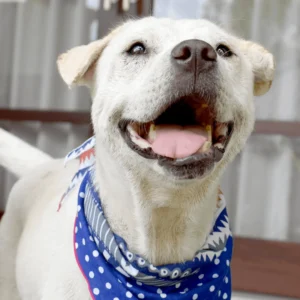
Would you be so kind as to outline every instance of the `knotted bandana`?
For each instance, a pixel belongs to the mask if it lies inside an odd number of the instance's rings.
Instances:
[[[94,153],[95,139],[93,137],[67,155],[66,161],[76,158],[80,158],[80,166],[67,191],[62,198],[58,208],[60,208],[66,195],[76,184],[80,184],[78,195],[78,206],[74,229],[74,251],[78,265],[87,282],[92,299],[118,300],[127,299],[169,299],[173,300],[200,299],[231,299],[231,282],[230,265],[233,244],[231,231],[230,231],[224,196],[220,194],[213,228],[201,250],[196,253],[193,260],[182,263],[154,266],[142,257],[129,251],[124,240],[112,231],[103,211],[98,193],[94,186],[94,165],[95,157]]]

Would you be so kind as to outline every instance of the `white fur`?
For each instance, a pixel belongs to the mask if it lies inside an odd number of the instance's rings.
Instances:
[[[59,59],[58,64],[61,75],[68,85],[83,84],[90,88],[93,99],[92,116],[96,139],[96,166],[97,184],[107,218],[113,230],[125,239],[131,250],[146,257],[154,264],[174,263],[189,259],[201,248],[211,228],[216,205],[220,177],[226,166],[242,148],[254,126],[254,114],[253,93],[260,94],[267,91],[273,78],[274,64],[272,56],[261,47],[251,42],[246,42],[230,35],[210,22],[203,20],[175,20],[147,18],[137,21],[129,21],[99,42],[70,50]],[[75,262],[72,247],[72,230],[76,209],[76,189],[68,196],[60,212],[56,212],[57,204],[78,166],[78,162],[73,162],[64,169],[61,160],[42,165],[29,175],[20,180],[13,189],[0,230],[0,299],[45,300],[90,299],[87,286]],[[154,161],[144,159],[129,148],[120,135],[116,124],[124,117],[144,122],[154,119],[173,96],[181,93],[176,88],[177,84],[170,60],[170,53],[174,46],[186,39],[201,39],[216,47],[220,42],[227,45],[237,54],[229,59],[218,58],[218,67],[214,84],[218,85],[216,101],[219,121],[223,122],[231,120],[235,121],[235,130],[224,157],[211,172],[202,178],[190,180],[179,180],[168,173]],[[135,58],[128,57],[124,52],[136,41],[143,41],[149,49],[148,55]],[[13,170],[13,163],[5,164],[3,158],[8,157],[0,153],[0,163]],[[203,88],[212,83],[203,76]],[[8,139],[5,147],[11,147]],[[20,160],[24,159],[20,153]]]
[[[10,134],[4,130],[0,128],[0,157],[1,165],[8,169],[13,173],[19,177],[29,172],[32,168],[50,160],[51,160],[51,157],[43,152],[32,146],[26,143],[20,139]]]

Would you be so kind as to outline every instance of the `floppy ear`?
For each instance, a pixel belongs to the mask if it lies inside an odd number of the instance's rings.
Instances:
[[[275,67],[275,63],[273,55],[260,45],[250,41],[242,41],[242,47],[241,45],[242,52],[246,55],[250,62],[252,66],[254,75],[254,95],[259,96],[264,94],[270,89],[274,77]]]
[[[69,87],[71,87],[75,84],[80,85],[85,85],[90,87],[93,80],[94,73],[95,71],[96,63],[102,52],[119,29],[115,29],[115,30],[105,37],[103,39],[92,42],[90,44],[76,47],[63,54],[58,57],[57,62],[59,72],[62,78]]]

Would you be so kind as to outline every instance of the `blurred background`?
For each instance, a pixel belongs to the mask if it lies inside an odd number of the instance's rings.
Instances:
[[[271,280],[266,291],[270,296],[241,293],[234,294],[237,299],[276,299],[275,295],[282,295],[277,299],[288,299],[287,295],[300,298],[300,285],[292,292],[285,281],[300,280],[300,273],[295,273],[295,265],[300,270],[300,225],[300,100],[299,92],[300,72],[300,0],[140,0],[136,1],[122,0],[50,0],[0,1],[0,126],[8,130],[55,157],[62,157],[71,149],[80,144],[92,134],[88,113],[91,103],[87,90],[80,88],[69,90],[59,77],[56,67],[56,59],[59,54],[70,48],[102,37],[114,24],[131,16],[138,17],[149,15],[160,17],[183,18],[206,18],[241,37],[261,43],[275,55],[277,63],[277,72],[271,91],[262,97],[256,98],[256,113],[258,121],[256,131],[251,137],[245,149],[229,167],[223,179],[222,188],[228,203],[231,224],[234,234],[240,237],[244,248],[240,249],[237,242],[237,251],[255,251],[255,244],[247,244],[251,239],[270,240],[278,241],[264,244],[269,249],[277,249],[272,267],[267,270],[268,276],[277,270],[284,269],[285,276]],[[16,179],[13,176],[0,169],[0,210],[4,211],[8,193]],[[250,292],[264,292],[264,288],[255,288],[260,284],[268,284],[258,279],[263,277],[252,278],[253,284],[249,285],[246,276],[235,289]],[[262,260],[260,256],[255,258],[247,254],[244,259],[253,260]],[[284,266],[280,259],[285,256],[294,256],[288,258]],[[243,256],[236,268],[243,268]]]

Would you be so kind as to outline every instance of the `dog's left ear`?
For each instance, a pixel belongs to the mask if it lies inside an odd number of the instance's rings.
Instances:
[[[275,61],[273,55],[260,45],[256,43],[249,41],[241,41],[241,48],[242,52],[246,55],[250,62],[252,66],[254,75],[254,95],[259,96],[265,94],[270,89],[274,77],[275,67]]]
[[[59,72],[62,78],[69,87],[71,87],[75,84],[80,85],[84,85],[90,87],[93,81],[96,63],[100,56],[102,52],[116,33],[118,31],[118,27],[105,37],[103,39],[92,42],[90,44],[76,47],[63,54],[60,55],[57,60],[57,64]]]

